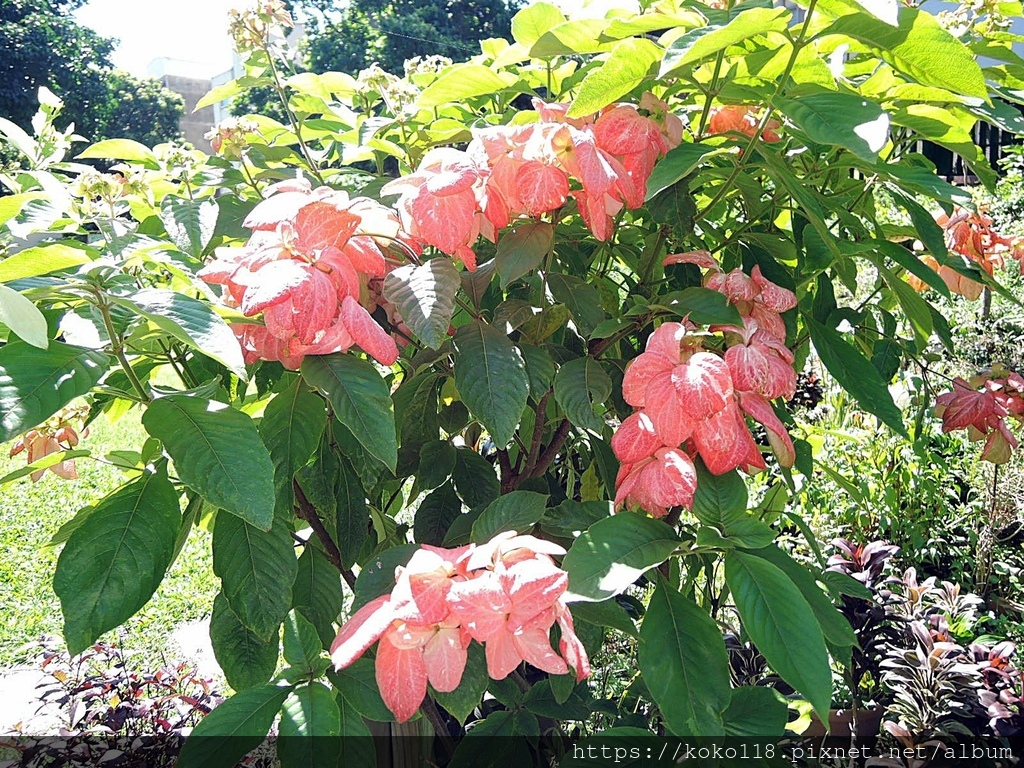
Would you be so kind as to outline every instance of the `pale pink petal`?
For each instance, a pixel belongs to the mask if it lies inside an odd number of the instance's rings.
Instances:
[[[466,581],[454,583],[449,591],[448,602],[453,612],[472,637],[478,641],[483,642],[504,631],[507,616],[512,608],[512,603],[496,577],[488,572],[483,575]]]
[[[646,413],[640,411],[632,415],[623,421],[613,436],[611,442],[612,450],[620,462],[635,462],[653,455],[656,450],[665,444],[655,431],[654,423]]]
[[[640,408],[644,407],[647,388],[652,378],[660,374],[669,373],[673,370],[673,364],[670,359],[661,355],[644,353],[634,359],[627,368],[623,380],[623,396],[627,403]]]
[[[575,632],[573,620],[569,609],[562,605],[557,618],[561,631],[561,638],[559,644],[562,655],[568,664],[575,670],[578,683],[590,675],[590,666],[587,652]]]
[[[651,379],[646,392],[646,412],[650,417],[657,435],[664,446],[673,447],[679,446],[693,434],[693,419],[683,409],[674,379],[674,374],[666,373]]]
[[[311,278],[309,266],[290,259],[271,262],[253,274],[252,282],[246,290],[241,302],[241,311],[249,317],[265,309],[286,300],[292,292],[300,290]]]
[[[485,654],[487,663],[488,675],[492,680],[501,680],[508,676],[523,660],[513,641],[512,635],[502,629],[485,643]]]
[[[723,409],[709,419],[697,424],[694,435],[694,441],[701,456],[710,471],[716,475],[720,475],[745,464],[751,455],[751,449],[756,452],[756,446],[738,406],[733,401],[729,406]]]
[[[422,648],[401,649],[392,644],[386,635],[380,639],[375,663],[376,681],[383,701],[399,722],[406,722],[417,712],[427,692],[427,672]]]
[[[382,596],[368,603],[361,608],[341,626],[330,648],[331,660],[337,670],[347,667],[362,655],[372,644],[378,640],[391,623],[394,615],[387,596]]]
[[[459,627],[439,629],[432,639],[423,647],[423,657],[430,685],[437,691],[442,693],[454,691],[460,683],[467,660],[467,648],[461,643]]]
[[[342,301],[341,315],[346,329],[356,344],[365,352],[384,365],[392,365],[398,360],[399,352],[394,340],[370,315],[353,297],[347,297]]]
[[[717,355],[705,352],[697,352],[685,363],[674,368],[672,375],[683,412],[692,419],[697,420],[707,418],[720,411],[733,401],[733,385],[728,366],[722,358]]]
[[[708,250],[695,250],[666,256],[663,261],[663,266],[679,264],[694,264],[704,269],[717,270],[721,268]]]
[[[513,644],[518,654],[529,664],[550,674],[561,675],[568,673],[568,668],[565,661],[554,650],[551,646],[548,631],[538,628],[520,629],[512,635]]]

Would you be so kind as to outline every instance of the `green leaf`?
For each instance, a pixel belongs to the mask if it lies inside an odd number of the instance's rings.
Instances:
[[[58,560],[52,587],[60,600],[64,619],[64,635],[71,655],[81,653],[105,632],[122,624],[146,604],[161,582],[172,558],[181,517],[177,494],[162,466],[156,473],[147,473],[103,499],[71,535]]]
[[[332,691],[320,682],[309,682],[294,689],[284,702],[281,711],[277,752],[283,768],[305,768],[335,764],[341,735],[341,715],[338,704]]]
[[[805,314],[804,321],[816,350],[826,368],[839,384],[851,394],[863,408],[873,414],[899,434],[906,436],[901,414],[894,402],[888,388],[876,369],[859,351],[844,341],[838,332],[819,323]]]
[[[283,644],[283,655],[286,662],[292,667],[301,671],[316,670],[317,665],[321,658],[322,647],[316,628],[296,610],[291,610],[284,621]]]
[[[487,542],[499,533],[506,531],[514,531],[518,533],[524,533],[540,520],[544,513],[548,496],[528,491],[513,491],[499,497],[486,508],[472,526],[472,541],[479,544]]]
[[[370,601],[390,592],[395,586],[395,569],[399,566],[405,566],[418,547],[412,543],[395,546],[378,553],[365,564],[358,574],[354,589],[354,599],[349,611],[353,613]]]
[[[750,552],[766,560],[786,574],[799,590],[810,606],[827,642],[839,647],[851,647],[859,643],[849,622],[836,608],[817,584],[809,571],[776,546],[770,546]]]
[[[530,395],[537,401],[550,389],[555,373],[554,363],[550,355],[544,348],[529,344],[519,343],[518,348],[524,360],[529,382]]]
[[[40,192],[27,192],[18,194],[8,195],[0,198],[0,226],[3,226],[8,221],[18,215],[24,205],[33,200],[44,198],[44,194]],[[4,262],[0,262],[1,267]]]
[[[503,449],[510,443],[525,407],[529,389],[529,382],[521,356],[509,338],[498,330],[482,321],[475,321],[460,328],[456,336],[455,385],[463,401],[475,418],[479,420],[488,431],[497,447]]]
[[[555,507],[547,509],[540,523],[542,530],[554,536],[571,539],[576,537],[588,529],[596,522],[612,516],[612,504],[608,501],[595,501],[579,502],[572,500],[567,500]]]
[[[159,216],[172,242],[182,251],[198,259],[202,256],[213,237],[216,227],[220,209],[213,199],[197,200],[186,199],[169,196],[162,201]]]
[[[997,177],[987,158],[980,148],[974,143],[973,132],[977,120],[965,110],[949,106],[941,106],[929,104],[910,104],[892,112],[893,123],[910,128],[922,138],[939,145],[961,156],[971,169],[989,189],[993,189]]]
[[[669,729],[678,736],[715,736],[723,733],[722,714],[728,707],[731,693],[729,659],[719,627],[708,613],[660,579],[641,626],[638,662],[643,678]]]
[[[141,163],[155,170],[160,167],[156,158],[151,150],[139,142],[129,139],[107,139],[95,143],[91,145],[78,155],[76,159],[115,159]]]
[[[269,454],[249,416],[222,403],[188,395],[175,395],[157,399],[150,404],[142,418],[143,425],[149,434],[162,442],[166,451],[174,461],[176,470],[181,480],[210,503],[264,530],[269,529],[274,516],[274,467]]]
[[[457,451],[454,445],[448,441],[438,440],[425,444],[420,450],[417,476],[416,480],[420,488],[427,490],[435,489],[450,478],[455,467],[457,456]]]
[[[384,298],[395,304],[402,319],[416,337],[429,347],[436,349],[448,338],[448,332],[455,307],[455,300],[460,284],[460,274],[451,259],[444,257],[429,260],[418,266],[410,265],[397,268],[385,277],[383,289]]]
[[[725,25],[712,25],[696,29],[676,39],[665,52],[659,75],[662,78],[680,68],[708,57],[750,38],[762,35],[768,32],[785,32],[792,14],[784,8],[766,8],[754,7],[741,12]]]
[[[604,404],[611,397],[612,381],[598,360],[589,356],[565,362],[559,369],[554,378],[554,393],[556,401],[562,408],[573,425],[600,433],[605,426],[604,419],[597,414],[595,408]]]
[[[743,321],[736,307],[728,301],[725,295],[717,291],[701,287],[692,287],[681,291],[668,294],[658,299],[658,304],[666,307],[684,317],[688,317],[692,322],[703,325],[721,324],[742,327]]]
[[[278,519],[269,531],[263,531],[232,515],[218,514],[214,523],[213,540],[213,571],[221,579],[223,591],[232,609],[242,623],[259,637],[268,640],[275,635],[291,607],[292,590],[297,574],[297,563],[288,524]]]
[[[512,20],[512,34],[514,41],[527,48],[531,46],[545,33],[554,27],[565,22],[566,18],[556,6],[543,2],[537,2],[523,8],[516,13]]]
[[[622,606],[612,598],[601,602],[584,602],[575,603],[571,610],[574,621],[583,621],[595,626],[615,629],[631,637],[639,638],[639,634],[633,621]]]
[[[243,356],[237,339],[226,322],[202,301],[172,290],[150,288],[134,292],[128,297],[113,298],[114,303],[136,311],[173,337],[189,345],[222,364],[242,379],[247,378]]]
[[[179,768],[221,768],[234,765],[249,752],[261,744],[266,737],[283,703],[291,692],[291,688],[267,684],[254,687],[237,693],[222,703],[200,721],[184,744],[178,762]]]
[[[706,525],[723,525],[726,521],[746,514],[748,502],[748,494],[745,482],[736,470],[717,476],[708,471],[702,461],[697,463],[698,478],[697,487],[694,497],[693,514]]]
[[[0,283],[5,283],[26,278],[44,275],[82,265],[91,261],[88,251],[61,243],[53,243],[33,247],[20,251],[0,261]]]
[[[482,644],[472,643],[468,649],[467,662],[460,683],[454,691],[446,693],[434,692],[433,696],[441,706],[461,723],[465,722],[468,717],[481,702],[490,681]]]
[[[550,223],[538,221],[528,221],[517,225],[509,232],[502,235],[497,244],[495,259],[496,270],[500,278],[500,283],[502,290],[510,283],[536,270],[550,251],[554,240],[554,227]]]
[[[567,117],[574,118],[592,115],[630,92],[644,81],[652,65],[661,59],[661,49],[646,38],[631,38],[621,41],[612,51],[608,58],[587,73],[580,85],[578,93],[569,108]]]
[[[360,658],[344,669],[328,674],[329,678],[345,700],[363,717],[376,722],[390,722],[394,720],[394,716],[383,702],[376,682],[374,661],[366,658]]]
[[[96,385],[107,371],[110,359],[102,352],[52,341],[45,350],[16,340],[0,347],[0,443],[6,442],[43,422],[75,398],[86,394]]]
[[[341,737],[338,741],[338,751],[337,760],[332,760],[332,764],[343,766],[375,766],[377,762],[374,742],[370,731],[361,714],[340,691],[336,698],[340,717]]]
[[[293,383],[273,398],[267,406],[257,429],[268,451],[274,467],[274,484],[278,507],[282,512],[290,515],[293,504],[293,478],[296,472],[307,464],[319,445],[326,426],[326,415],[323,400],[309,390],[301,378],[297,376]]]
[[[880,106],[859,96],[845,93],[825,92],[790,98],[776,98],[773,103],[802,130],[812,142],[843,147],[869,162],[876,161],[880,150],[887,144],[889,133],[889,118]]]
[[[923,346],[927,344],[933,330],[932,316],[928,304],[915,289],[876,260],[875,266],[878,272],[895,296],[911,326],[917,339]]]
[[[336,489],[337,501],[336,521],[337,541],[343,564],[350,567],[354,564],[368,537],[368,524],[370,513],[366,501],[366,492],[357,474],[346,458],[340,458]]]
[[[279,648],[278,638],[263,639],[244,626],[231,608],[222,591],[215,597],[209,631],[214,655],[230,686],[237,691],[264,684],[272,677],[277,667]]]
[[[786,699],[773,688],[766,686],[741,686],[732,690],[730,703],[723,716],[725,735],[750,739],[761,737],[781,737],[784,732],[788,716],[788,705]]]
[[[451,482],[446,482],[425,497],[416,512],[414,523],[414,535],[417,543],[441,547],[449,527],[461,512],[461,503]]]
[[[338,354],[305,357],[301,366],[302,375],[309,383],[322,391],[330,403],[338,420],[347,427],[366,450],[394,472],[397,464],[397,440],[393,405],[387,385],[373,365],[351,354]]]
[[[601,308],[601,298],[597,288],[576,277],[559,273],[552,273],[546,276],[548,285],[555,299],[567,307],[581,336],[587,338],[606,317],[605,313]]]
[[[671,527],[659,520],[631,512],[621,512],[613,516],[596,522],[575,541],[565,557],[562,566],[569,574],[569,599],[579,601],[600,602],[622,592],[646,571],[665,561],[679,545],[680,541]]]
[[[727,150],[702,144],[684,142],[671,150],[656,164],[648,180],[646,200],[650,200],[694,171],[706,157],[721,154]]]
[[[610,50],[614,47],[614,43],[605,42],[602,38],[603,32],[610,25],[607,19],[574,19],[557,25],[549,29],[530,47],[530,55],[536,58],[547,59],[551,57],[600,52]]]
[[[474,508],[488,504],[499,497],[500,485],[494,466],[473,449],[465,446],[457,447],[456,463],[452,476],[457,490],[467,507]]]
[[[416,104],[421,108],[430,108],[478,96],[491,95],[506,88],[507,84],[495,71],[483,65],[466,63],[449,67],[443,71],[439,78],[424,89]]]
[[[292,605],[316,627],[323,646],[327,648],[335,636],[334,625],[343,609],[343,595],[340,574],[314,544],[308,544],[299,558],[297,565],[297,576],[293,585],[292,596]]]
[[[950,90],[962,95],[989,101],[987,85],[980,67],[970,50],[939,25],[938,21],[930,13],[907,7],[899,8],[898,26],[893,26],[863,13],[844,15],[820,33],[820,35],[842,35],[852,38],[876,49],[883,58],[899,71],[922,84]]]
[[[822,632],[806,600],[794,584],[779,568],[756,556],[733,550],[726,554],[726,581],[733,594],[744,629],[772,668],[786,681],[809,700],[820,717],[827,719],[831,697],[831,673]]]
[[[934,168],[888,163],[873,166],[872,171],[893,178],[901,190],[923,194],[937,201],[962,206],[968,206],[972,204],[972,198],[969,191],[954,186],[936,175]]]
[[[0,323],[4,324],[23,341],[35,347],[46,350],[49,343],[49,334],[46,320],[42,314],[31,301],[21,294],[5,285],[0,284]]]

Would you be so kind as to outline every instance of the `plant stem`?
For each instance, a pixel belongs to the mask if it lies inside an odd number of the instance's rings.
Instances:
[[[133,369],[124,351],[123,340],[114,327],[110,312],[110,305],[106,303],[102,295],[98,291],[94,293],[97,300],[97,307],[100,313],[111,344],[111,351],[115,356],[133,387],[139,395],[142,401],[147,403],[151,401],[151,397]]]
[[[298,508],[299,517],[308,523],[324,548],[324,553],[330,563],[337,568],[350,588],[354,589],[355,578],[351,570],[344,566],[339,548],[326,529],[316,509],[308,500],[297,481],[293,480],[292,485]]]
[[[292,129],[296,136],[301,152],[308,166],[311,173],[321,186],[325,184],[316,164],[313,160],[309,149],[302,137],[300,123],[292,111],[288,103],[288,98],[276,67],[273,55],[267,44],[263,48],[267,56],[276,91],[287,115]]]

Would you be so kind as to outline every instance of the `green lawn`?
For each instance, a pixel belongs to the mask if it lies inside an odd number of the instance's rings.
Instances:
[[[35,651],[22,647],[45,634],[61,635],[62,621],[59,603],[50,586],[60,549],[45,546],[54,532],[83,506],[97,500],[123,482],[125,476],[113,466],[89,459],[78,459],[79,480],[67,481],[48,471],[37,484],[26,477],[0,489],[0,604],[5,605],[4,621],[0,621],[0,668],[30,659]],[[110,632],[104,640],[118,640],[120,646],[152,656],[155,665],[167,649],[169,635],[178,624],[209,615],[218,584],[212,572],[209,533],[194,528],[186,546],[151,601],[121,629]],[[112,424],[100,416],[81,445],[101,457],[109,451],[138,449],[146,437],[136,412]],[[25,453],[8,459],[9,445],[0,446],[0,476],[24,465]]]

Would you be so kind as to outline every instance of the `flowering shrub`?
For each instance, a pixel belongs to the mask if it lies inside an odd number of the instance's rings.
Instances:
[[[243,720],[254,738],[225,738],[216,754],[230,763],[280,718],[280,735],[369,736],[364,718],[434,732],[453,766],[503,758],[546,765],[562,754],[579,721],[600,739],[638,721],[680,736],[747,732],[746,710],[764,713],[757,732],[782,736],[788,703],[754,685],[733,686],[717,609],[734,605],[746,637],[780,680],[824,716],[831,700],[831,662],[849,666],[856,639],[823,590],[820,568],[806,569],[775,544],[778,505],[817,478],[811,425],[787,406],[811,355],[879,428],[910,434],[888,385],[933,342],[952,347],[948,321],[909,280],[949,298],[953,286],[929,264],[998,291],[995,262],[950,256],[974,241],[952,229],[970,198],[914,151],[922,139],[956,150],[983,184],[994,175],[967,132],[976,121],[1015,127],[999,97],[1017,99],[1017,74],[977,63],[975,54],[1008,46],[997,14],[953,35],[923,9],[808,2],[801,15],[755,3],[664,4],[577,20],[542,2],[519,11],[509,40],[487,40],[468,62],[411,61],[405,73],[289,73],[276,28],[289,20],[281,2],[267,0],[230,21],[246,74],[208,94],[201,106],[267,86],[282,97],[283,121],[250,114],[211,131],[213,156],[173,144],[150,148],[118,139],[87,146],[74,159],[105,164],[103,173],[65,159],[74,136],[56,131],[51,100],[29,133],[0,119],[0,130],[21,159],[0,175],[8,195],[0,199],[0,440],[32,444],[66,405],[88,401],[93,418],[138,410],[147,436],[119,489],[85,508],[71,526],[54,575],[69,651],[81,651],[149,601],[194,525],[211,526],[214,571],[222,586],[211,619],[211,642],[235,694],[201,723],[196,735],[225,736]],[[1018,380],[1001,373],[940,402],[947,425],[967,426],[994,442],[986,457],[1005,455]],[[586,674],[610,633],[637,639],[636,684],[621,699],[597,701]],[[54,435],[17,476],[93,456],[87,444]],[[480,758],[480,735],[523,736],[526,752]],[[874,191],[895,199],[914,226],[879,222]],[[750,504],[745,474],[757,474],[769,500]],[[203,763],[200,738],[185,745],[181,764]],[[309,764],[309,756],[281,747],[282,763]],[[636,585],[650,594],[638,607],[622,594]],[[945,232],[929,209],[952,216]]]

